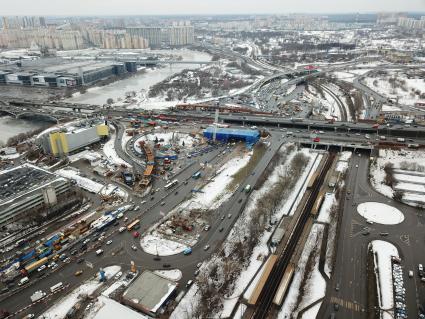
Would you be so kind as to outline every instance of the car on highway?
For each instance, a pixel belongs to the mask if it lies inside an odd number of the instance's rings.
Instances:
[[[222,232],[224,229],[224,227],[220,227],[219,230],[219,232]]]
[[[200,268],[202,266],[202,262],[200,262],[195,266],[198,268]]]
[[[124,222],[127,222],[129,218],[127,217],[125,217],[124,220]]]
[[[117,281],[122,275],[123,274],[122,271],[119,271],[114,277]]]
[[[211,227],[211,226],[207,224],[206,226],[205,224],[204,231],[208,231]]]
[[[121,233],[125,231],[126,229],[127,228],[123,226],[119,228],[119,232]]]
[[[205,252],[206,251],[210,248],[210,245],[205,245],[204,248]]]
[[[62,261],[65,263],[69,263],[71,260],[71,258],[69,257],[66,258]]]
[[[232,216],[232,214],[228,214],[228,218],[229,220]]]
[[[96,256],[97,254],[98,256],[102,254],[103,254],[104,251],[102,249],[98,249],[96,252]]]
[[[137,247],[134,245],[132,245],[131,248],[135,251],[137,251]]]
[[[193,284],[193,280],[189,280],[186,284],[186,288],[188,288]]]
[[[46,269],[48,267],[45,265],[40,266],[37,270],[39,272],[40,272]]]
[[[83,270],[79,270],[77,271],[76,271],[74,275],[76,276],[80,276],[83,272]]]
[[[164,206],[165,204],[165,202],[161,202],[161,204],[159,205]]]
[[[221,215],[221,220],[224,220],[225,218],[224,214],[222,217]]]
[[[81,258],[77,260],[77,264],[79,264],[85,261],[83,260],[85,259]]]
[[[164,265],[163,263],[163,268],[169,268],[172,266],[170,264],[166,263]]]
[[[195,278],[200,272],[200,269],[196,269],[198,270],[195,270],[194,274]]]
[[[106,245],[108,245],[112,244],[112,240],[108,240],[106,243]]]

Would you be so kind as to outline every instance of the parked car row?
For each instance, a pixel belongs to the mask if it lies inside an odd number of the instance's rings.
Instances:
[[[392,275],[393,273],[394,295],[394,311],[395,319],[403,319],[407,318],[407,311],[405,301],[405,295],[406,289],[404,288],[403,271],[401,265],[397,263],[393,263],[393,268]]]

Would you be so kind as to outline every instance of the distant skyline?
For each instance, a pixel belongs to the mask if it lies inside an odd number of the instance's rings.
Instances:
[[[425,12],[425,0],[358,0],[354,1],[336,0],[260,0],[154,0],[75,0],[69,1],[47,0],[18,0],[14,1],[8,0],[3,0],[2,9],[0,15],[41,15],[46,16],[50,15],[65,16],[110,15],[180,15],[201,14],[205,15],[224,14],[258,14],[313,13],[361,13],[401,11],[406,12]]]

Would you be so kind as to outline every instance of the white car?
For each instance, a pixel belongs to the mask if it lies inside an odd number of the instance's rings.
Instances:
[[[108,240],[106,243],[106,245],[110,245],[112,242],[112,240]]]
[[[120,271],[113,277],[117,280],[122,276],[122,272]]]
[[[131,247],[135,252],[137,249],[138,248],[134,245],[132,245]]]
[[[37,270],[39,272],[40,272],[46,269],[48,267],[45,265],[40,266]]]

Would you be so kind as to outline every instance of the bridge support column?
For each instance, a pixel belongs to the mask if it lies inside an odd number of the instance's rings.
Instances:
[[[340,145],[340,152],[344,151],[343,150],[343,145]]]

